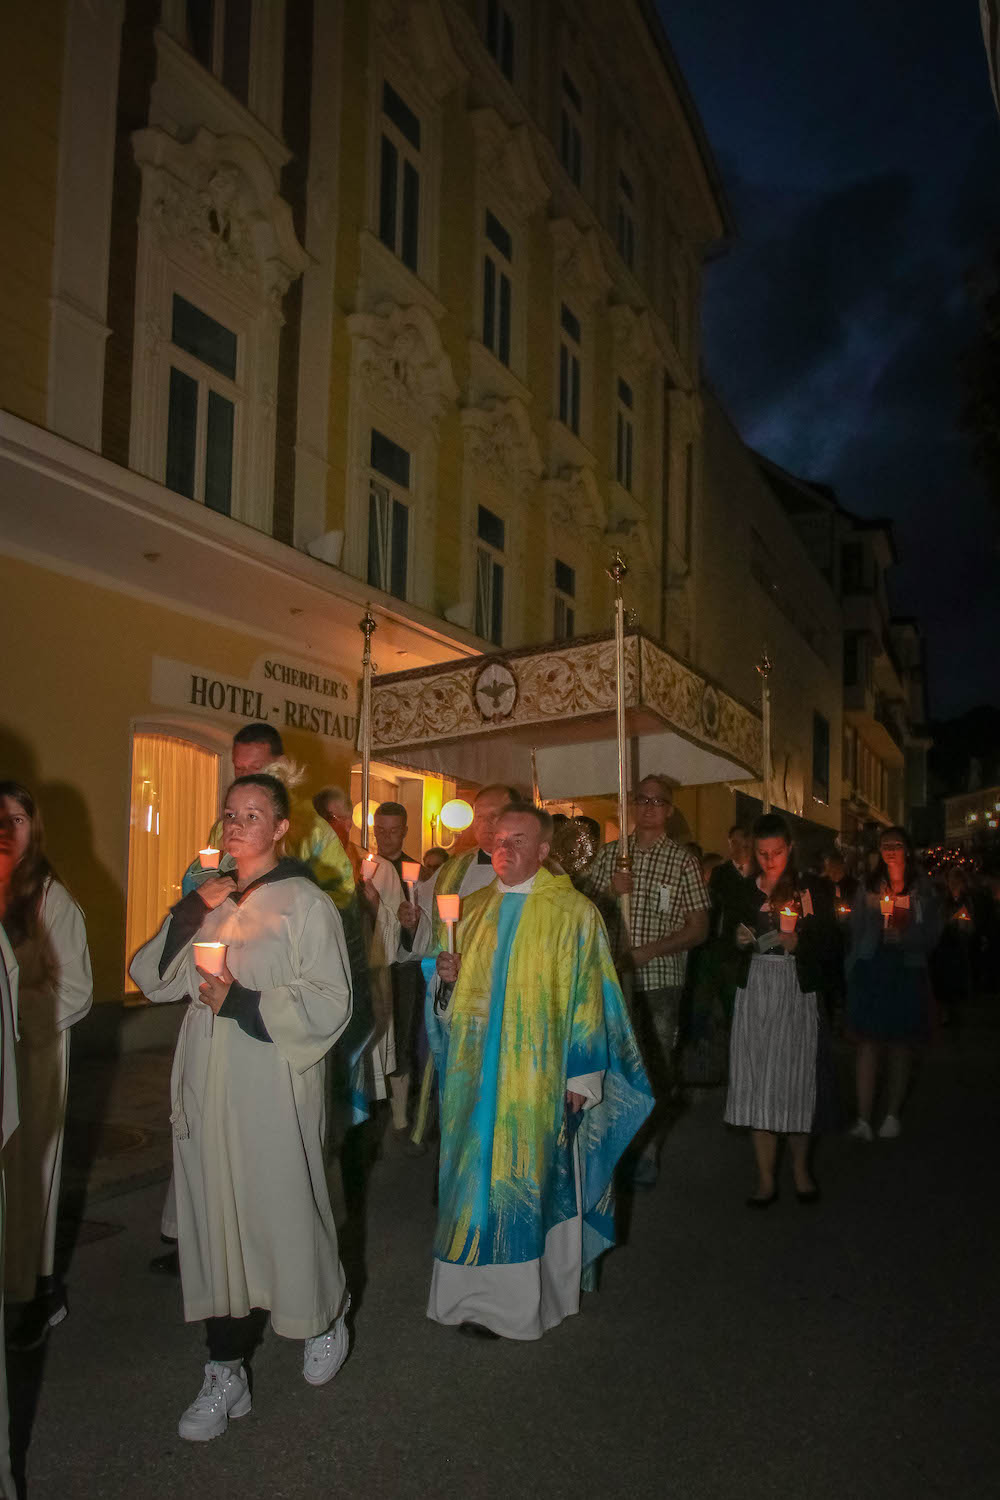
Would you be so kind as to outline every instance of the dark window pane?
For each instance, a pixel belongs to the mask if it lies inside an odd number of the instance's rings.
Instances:
[[[234,419],[235,409],[233,403],[209,389],[207,411],[205,488],[205,503],[207,507],[224,514],[231,514]]]
[[[222,81],[227,90],[235,96],[244,106],[248,104],[249,88],[251,13],[252,0],[225,0],[224,20]]]
[[[381,142],[379,216],[379,239],[395,253],[396,249],[396,209],[398,162],[398,154],[395,147],[384,135]]]
[[[195,481],[195,454],[197,423],[198,385],[196,380],[176,368],[171,368],[169,391],[167,449],[165,484],[171,490],[193,498]]]
[[[381,536],[382,516],[383,508],[380,495],[372,490],[369,497],[368,566],[367,580],[369,585],[380,589],[384,589]]]
[[[623,380],[619,378],[618,383],[618,392],[619,400],[631,410],[633,406],[633,394],[631,386]]]
[[[565,628],[566,638],[572,638],[575,633],[575,611],[572,609],[567,609],[565,613]]]
[[[580,93],[570,75],[564,71],[562,75],[562,83],[564,91],[577,113],[582,113],[582,99]]]
[[[565,344],[560,343],[559,356],[559,420],[568,425],[569,413],[569,354]]]
[[[501,37],[499,61],[502,72],[509,81],[513,82],[514,74],[514,27],[512,19],[508,13],[504,10],[502,18]]]
[[[371,430],[370,459],[371,467],[399,485],[408,488],[410,481],[410,454],[375,428]]]
[[[566,305],[562,303],[560,316],[562,329],[577,343],[581,341],[581,328],[578,319]]]
[[[188,43],[192,53],[201,64],[211,71],[213,62],[214,0],[187,0],[186,9]]]
[[[576,357],[572,357],[570,366],[571,380],[571,396],[570,425],[574,433],[578,435],[580,427],[580,366],[579,361]]]
[[[511,293],[511,286],[509,278],[501,273],[500,280],[499,319],[498,346],[497,351],[499,359],[507,366],[510,362]]]
[[[631,423],[627,421],[625,436],[625,478],[624,482],[625,488],[631,492],[633,480],[633,428]]]
[[[505,528],[503,520],[486,507],[479,505],[478,510],[478,537],[500,551],[504,551],[505,537]]]
[[[555,581],[555,587],[562,592],[572,597],[575,596],[575,569],[556,558],[554,571]]]
[[[504,572],[502,565],[493,563],[492,618],[490,639],[498,646],[502,644],[503,632],[503,606]]]
[[[390,591],[396,598],[407,599],[407,590],[408,533],[409,511],[406,505],[394,500],[392,506],[391,566]]]
[[[418,264],[419,203],[419,175],[410,162],[404,161],[402,221],[402,240],[400,250],[400,257],[405,265],[416,272]]]
[[[172,343],[233,381],[236,377],[237,357],[237,335],[175,293],[172,306]]]
[[[512,239],[510,233],[503,225],[488,209],[485,218],[485,224],[486,236],[490,241],[508,261],[512,261]]]
[[[419,151],[421,143],[421,129],[419,119],[387,81],[383,88],[383,111],[409,143]]]
[[[623,483],[624,463],[624,445],[623,436],[624,418],[619,410],[616,421],[616,479],[619,483]]]
[[[483,344],[492,351],[495,347],[495,314],[496,280],[494,263],[488,255],[484,261],[483,306]]]

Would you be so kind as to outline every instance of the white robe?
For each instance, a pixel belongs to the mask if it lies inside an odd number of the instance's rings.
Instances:
[[[229,971],[248,989],[260,991],[260,1017],[272,1040],[268,1044],[246,1034],[236,1020],[217,1016],[193,997],[179,1032],[173,1070],[174,1180],[185,1319],[191,1322],[212,1316],[246,1316],[253,1307],[269,1309],[274,1331],[288,1338],[306,1338],[325,1331],[342,1308],[345,1286],[325,1173],[325,1056],[350,1019],[352,994],[342,922],[331,899],[304,877],[294,875],[256,887],[238,905],[229,898],[204,917],[196,940],[226,942]],[[159,967],[170,922],[134,957],[130,973],[143,992],[155,1003],[197,996],[200,982],[190,942],[170,961],[161,980]]]
[[[44,889],[36,933],[16,948],[19,971],[19,1040],[17,1048],[17,1068],[21,1107],[21,1126],[5,1157],[8,1232],[5,1271],[6,1296],[12,1303],[33,1299],[37,1277],[53,1274],[57,1213],[60,1187],[69,1066],[69,1029],[91,1010],[93,982],[83,914],[64,886],[57,880],[49,880]]]
[[[4,931],[0,925],[0,1147],[5,1148],[18,1127],[18,1101],[16,1055],[18,1001],[18,964]],[[9,1419],[5,1360],[0,1359],[0,1500],[16,1500],[16,1491],[11,1469],[9,1451]],[[5,1217],[3,1182],[0,1176],[0,1264],[3,1256]],[[0,1350],[4,1341],[3,1304],[0,1299]]]
[[[403,888],[395,867],[372,850],[374,869],[367,882],[378,894],[379,899],[369,946],[369,980],[375,1024],[375,1035],[371,1050],[371,1057],[375,1099],[385,1099],[388,1093],[387,1078],[397,1069],[396,1055],[391,966],[396,959],[400,941],[399,907],[404,898]]]

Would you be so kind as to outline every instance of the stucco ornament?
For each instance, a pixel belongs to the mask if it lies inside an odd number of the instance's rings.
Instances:
[[[187,260],[193,256],[258,300],[268,301],[276,312],[289,285],[304,271],[310,259],[295,237],[289,206],[280,195],[271,166],[254,143],[242,135],[217,135],[202,127],[189,142],[182,143],[156,126],[136,131],[132,138],[135,158],[143,173],[142,217],[160,249]]]
[[[534,489],[543,471],[542,457],[524,404],[517,397],[505,401],[488,397],[481,406],[465,408],[461,414],[468,458],[471,463],[484,470],[504,488],[524,497]]]
[[[374,313],[355,313],[347,318],[348,332],[357,342],[360,378],[368,396],[380,404],[394,407],[405,415],[436,424],[448,406],[457,400],[458,390],[453,377],[450,359],[444,350],[436,323],[428,311],[419,305],[405,306],[389,302],[380,304]]]
[[[541,171],[531,140],[530,129],[526,124],[509,127],[494,108],[485,107],[472,110],[469,117],[475,138],[481,171],[509,204],[520,220],[526,220],[549,200],[552,192]]]
[[[561,469],[558,475],[543,482],[546,501],[553,523],[570,530],[603,533],[608,525],[607,509],[591,467],[566,467]]]

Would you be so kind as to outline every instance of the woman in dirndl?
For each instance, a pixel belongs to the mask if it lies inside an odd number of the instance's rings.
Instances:
[[[782,817],[768,812],[753,827],[754,866],[729,906],[724,937],[740,958],[731,1036],[726,1124],[751,1128],[758,1182],[746,1205],[755,1209],[766,1209],[777,1200],[778,1139],[787,1137],[796,1197],[801,1204],[815,1203],[820,1195],[810,1171],[809,1154],[812,1132],[832,1124],[834,1092],[826,1023],[818,999],[826,964],[837,937],[832,901],[826,882],[795,872],[789,828]]]

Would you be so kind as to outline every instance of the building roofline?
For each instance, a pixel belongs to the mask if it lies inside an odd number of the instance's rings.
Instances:
[[[736,220],[710,143],[692,94],[681,69],[653,0],[638,0],[638,5],[682,109],[696,147],[723,224],[723,241],[734,238],[737,231]]]

